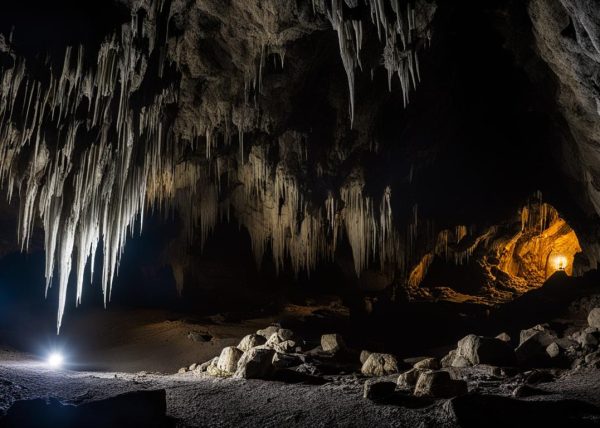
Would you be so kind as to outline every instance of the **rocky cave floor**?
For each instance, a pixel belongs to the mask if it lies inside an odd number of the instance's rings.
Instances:
[[[0,347],[0,426],[274,426],[403,426],[410,427],[551,426],[600,426],[600,308],[600,294],[569,288],[569,293],[578,297],[569,302],[561,290],[563,312],[548,319],[548,324],[535,324],[517,331],[507,328],[510,335],[467,335],[458,342],[405,355],[367,352],[336,334],[314,335],[296,321],[294,330],[278,327],[275,322],[288,326],[292,315],[309,325],[310,313],[327,314],[316,330],[332,334],[335,317],[344,317],[344,308],[334,304],[326,308],[287,307],[287,319],[268,317],[232,321],[221,315],[194,322],[155,310],[89,312],[77,322],[79,335],[93,335],[95,347],[66,357],[68,362],[63,369],[52,369],[37,355],[17,351],[6,346]],[[552,283],[543,289],[528,294],[504,308],[515,317],[522,317],[519,307],[551,306]],[[76,342],[74,329],[70,336]]]

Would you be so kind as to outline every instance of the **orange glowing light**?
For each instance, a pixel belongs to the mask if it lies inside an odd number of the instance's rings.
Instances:
[[[560,255],[554,257],[554,265],[556,270],[565,270],[568,263],[567,258],[564,256]]]

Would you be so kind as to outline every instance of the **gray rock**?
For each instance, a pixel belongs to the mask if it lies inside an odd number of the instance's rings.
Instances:
[[[326,334],[321,336],[321,347],[324,352],[335,353],[346,349],[346,347],[343,338],[338,334]]]
[[[416,384],[421,374],[427,371],[426,369],[413,368],[399,375],[397,382],[398,387],[412,390]]]
[[[461,395],[467,394],[468,390],[467,384],[465,381],[452,379],[449,373],[445,371],[432,371],[422,373],[419,377],[415,387],[414,395],[419,396],[438,398],[449,398]]]
[[[242,352],[246,352],[251,349],[257,346],[263,345],[267,342],[264,336],[257,334],[251,334],[246,336],[242,339],[238,345],[238,347]]]
[[[278,343],[273,346],[273,348],[276,352],[283,353],[287,353],[295,351],[296,346],[296,342],[295,342],[291,340],[285,340],[285,341]]]
[[[243,354],[237,363],[237,368],[234,375],[235,378],[254,379],[265,379],[269,377],[273,369],[273,365],[272,363],[275,353],[272,349],[260,348],[252,348]]]
[[[274,348],[275,346],[276,345],[284,341],[280,339],[280,337],[277,333],[273,333],[264,345],[269,348]]]
[[[596,307],[591,310],[588,315],[587,319],[589,326],[594,327],[598,329],[600,329],[600,307]]]
[[[515,364],[515,356],[513,351],[507,343],[497,339],[473,335],[469,335],[458,341],[457,353],[452,365],[458,367],[456,363],[459,356],[465,359],[470,365],[487,364],[498,366],[510,366]]]
[[[361,368],[361,373],[368,376],[381,376],[398,373],[399,371],[397,358],[391,354],[375,353],[371,353]]]
[[[381,381],[368,381],[364,383],[363,397],[375,401],[383,400],[387,398],[394,394],[396,386],[395,382]]]
[[[539,338],[537,340],[545,347],[549,345],[553,341],[558,337],[555,332],[549,328],[547,324],[539,324],[531,328],[520,331],[520,336],[519,345],[523,344],[527,340],[535,335]]]
[[[286,329],[279,329],[277,332],[282,341],[286,341],[295,339],[295,334],[292,330]]]
[[[523,366],[535,367],[536,366],[543,366],[547,364],[549,357],[546,348],[555,341],[556,337],[544,331],[536,331],[531,334],[523,335],[524,339],[515,351],[518,363]]]
[[[439,370],[440,368],[440,361],[436,358],[427,358],[415,363],[413,367],[417,369],[424,369]]]
[[[183,367],[178,370],[178,374],[186,373],[189,370],[185,367]]]
[[[194,371],[199,373],[206,372],[209,366],[214,365],[215,367],[218,360],[218,357],[214,357],[214,358],[208,361],[197,366],[195,370]]]
[[[561,351],[561,349],[557,343],[553,342],[546,348],[546,352],[550,358],[555,358],[559,356]]]
[[[581,346],[588,347],[595,347],[599,344],[598,340],[595,335],[588,333],[584,333],[579,336],[578,341]]]
[[[440,361],[442,367],[451,367],[454,360],[456,356],[456,350],[451,350],[447,355],[443,357]]]
[[[364,363],[371,354],[371,352],[366,350],[362,350],[364,351],[361,351],[359,359],[361,364],[365,364]]]
[[[217,362],[216,367],[219,371],[226,375],[232,374],[236,372],[238,366],[238,362],[244,353],[238,348],[233,346],[229,346],[224,348],[221,353]]]
[[[267,340],[275,333],[277,333],[280,328],[280,327],[273,325],[269,326],[264,329],[261,329],[256,332],[256,334],[262,336]]]
[[[496,336],[496,339],[498,339],[504,342],[505,342],[509,343],[511,340],[511,338],[507,333],[503,332]]]
[[[301,365],[304,361],[300,356],[296,355],[283,353],[279,352],[275,352],[272,361],[273,366],[277,368],[286,368],[295,367]]]
[[[188,369],[190,371],[194,371],[197,367],[198,366],[197,363],[194,363],[190,365]]]

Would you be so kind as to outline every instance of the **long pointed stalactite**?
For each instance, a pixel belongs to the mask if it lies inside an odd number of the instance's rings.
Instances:
[[[403,270],[417,240],[417,213],[405,234],[396,227],[392,210],[393,189],[386,187],[380,196],[367,195],[360,171],[339,188],[330,188],[326,200],[316,201],[307,197],[306,183],[296,166],[308,159],[307,136],[291,131],[279,136],[278,161],[271,161],[269,144],[255,144],[246,136],[256,129],[267,130],[259,123],[265,64],[271,54],[283,70],[287,39],[265,25],[263,38],[251,41],[254,50],[245,64],[238,64],[244,89],[236,100],[211,98],[201,105],[197,121],[190,127],[173,111],[183,108],[180,99],[178,56],[184,54],[177,38],[167,34],[175,1],[148,0],[136,3],[131,22],[106,38],[96,53],[81,46],[66,47],[63,60],[30,58],[19,55],[10,37],[1,37],[13,64],[0,69],[0,177],[10,199],[18,192],[20,207],[17,234],[23,250],[27,250],[38,216],[44,232],[46,289],[58,281],[59,295],[57,329],[61,326],[70,274],[75,271],[77,304],[81,303],[87,266],[93,276],[94,260],[101,244],[103,294],[106,305],[128,236],[141,229],[145,210],[178,211],[190,242],[197,236],[203,243],[219,220],[229,220],[231,211],[250,234],[257,265],[270,247],[277,272],[289,267],[296,273],[313,271],[320,261],[333,259],[342,233],[348,238],[358,275],[377,259],[382,269],[388,266]],[[357,107],[355,74],[369,65],[360,58],[366,24],[374,26],[382,47],[381,61],[391,80],[397,74],[405,106],[419,79],[418,51],[429,38],[429,23],[434,9],[416,2],[393,0],[313,0],[314,20],[327,19],[336,31],[350,93],[350,122]],[[347,13],[361,6],[368,7],[364,19]],[[237,142],[237,156],[221,150]],[[183,274],[175,268],[178,285],[182,284]],[[40,79],[38,69],[46,69],[48,78]],[[189,153],[197,154],[201,148],[203,157],[188,158]],[[143,19],[137,12],[143,7],[146,12]],[[268,16],[275,5],[263,9]]]

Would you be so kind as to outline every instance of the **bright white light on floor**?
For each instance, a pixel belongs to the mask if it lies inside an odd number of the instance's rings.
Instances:
[[[47,361],[48,365],[52,368],[60,368],[62,365],[64,361],[63,355],[57,352],[52,352],[48,357]]]

